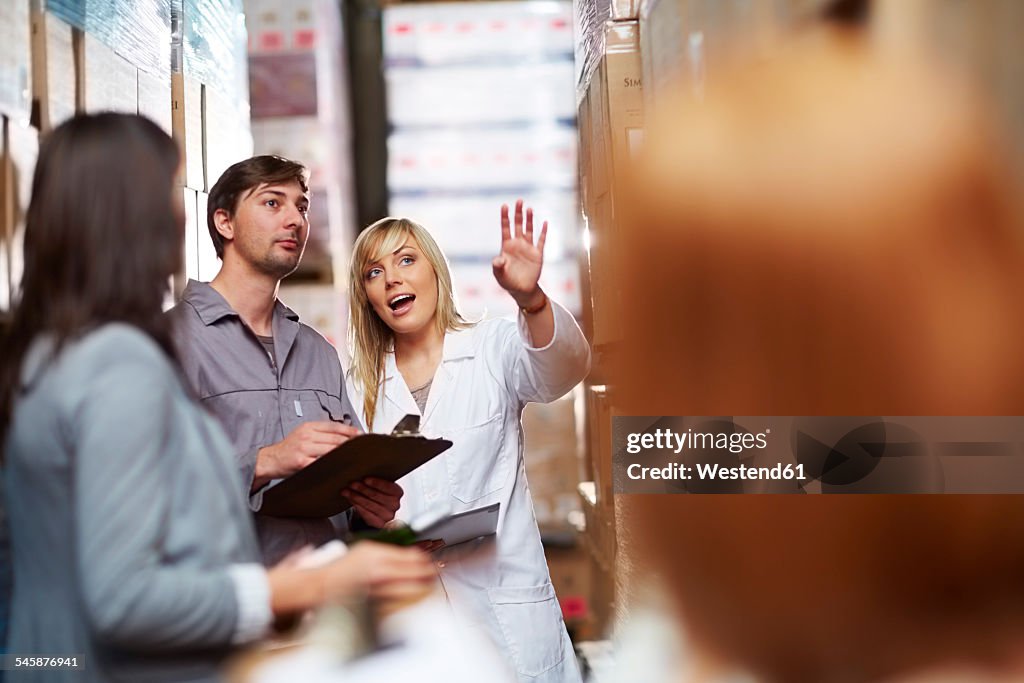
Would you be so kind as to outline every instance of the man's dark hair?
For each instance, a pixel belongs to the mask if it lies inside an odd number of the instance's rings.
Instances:
[[[0,444],[9,425],[13,403],[21,384],[18,376],[27,351],[35,338],[46,335],[55,343],[51,355],[55,357],[65,344],[108,322],[123,322],[134,326],[155,340],[173,362],[175,358],[170,326],[161,309],[171,275],[179,271],[182,263],[183,216],[173,203],[174,181],[180,158],[177,146],[157,124],[137,115],[106,113],[76,116],[53,130],[43,141],[35,170],[24,235],[24,269],[8,329],[0,345]]]
[[[303,192],[308,193],[309,170],[302,164],[274,155],[259,155],[234,164],[225,171],[210,190],[207,209],[207,224],[218,258],[223,259],[224,247],[224,238],[217,230],[214,218],[216,211],[223,210],[233,217],[240,201],[262,185],[298,182]]]

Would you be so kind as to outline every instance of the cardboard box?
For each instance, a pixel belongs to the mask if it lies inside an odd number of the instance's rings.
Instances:
[[[171,79],[170,74],[158,76],[140,69],[137,73],[138,87],[138,113],[151,119],[163,128],[169,135],[173,133]]]
[[[322,22],[324,9],[319,0],[296,0],[285,4],[277,0],[244,0],[249,42],[248,52],[250,56],[286,52],[290,53],[311,52],[316,49],[319,35],[324,29]]]
[[[31,48],[29,3],[20,0],[15,2],[0,2],[0,112],[9,117],[16,123],[28,124],[31,110]]]
[[[622,338],[620,284],[611,255],[617,253],[622,238],[618,231],[616,177],[624,172],[641,139],[643,116],[642,66],[639,51],[639,27],[636,21],[607,23],[605,34],[605,53],[601,58],[581,105],[587,108],[586,116],[580,117],[590,128],[580,132],[581,139],[585,139],[587,167],[584,209],[588,217],[590,279],[592,342],[596,345],[612,344]]]
[[[9,312],[14,284],[11,243],[13,239],[15,219],[14,218],[16,202],[13,186],[7,147],[7,133],[8,121],[7,117],[2,117],[2,139],[0,139],[0,312]]]
[[[601,569],[606,572],[611,572],[615,570],[617,553],[616,540],[616,528],[614,506],[603,506],[599,505],[595,496],[596,488],[594,482],[581,482],[577,489],[583,513],[584,523],[583,537],[585,546]]]
[[[545,554],[552,583],[561,608],[567,629],[575,642],[593,636],[590,626],[592,621],[591,604],[592,583],[591,578],[591,562],[586,549],[581,545],[568,548],[545,547]]]
[[[589,460],[593,469],[589,474],[596,486],[596,504],[604,508],[610,507],[613,502],[612,455],[612,417],[611,402],[607,387],[603,385],[591,385],[586,387],[587,397],[586,419],[588,435],[587,448],[589,452]]]
[[[44,134],[75,114],[77,105],[77,93],[75,55],[73,36],[74,28],[47,12],[33,11],[31,16],[32,42],[32,92],[33,122]]]
[[[742,0],[642,0],[639,13],[645,99],[649,109],[668,92],[689,91],[697,101],[702,98],[708,74],[719,64],[730,61],[752,61],[763,57],[780,45],[791,42],[793,31],[814,23],[826,4],[826,0],[760,0],[753,2]],[[894,4],[902,6],[915,3],[896,0]],[[875,10],[884,10],[885,2],[878,2]],[[880,16],[883,12],[873,10],[873,14]],[[943,3],[935,3],[935,9]]]
[[[75,65],[78,75],[78,110],[91,113],[103,111],[114,111],[134,114],[138,112],[138,69],[92,34],[76,32],[78,37],[73,41],[76,53]]]
[[[24,218],[30,197],[31,182],[38,153],[38,134],[35,129],[6,117],[2,117],[2,137],[0,155],[0,311],[9,309],[12,294],[21,277],[23,269],[23,252]]]
[[[197,191],[186,187],[181,189],[184,203],[186,220],[185,225],[184,254],[184,271],[185,279],[199,279],[199,248],[200,240],[205,236],[205,229],[201,233],[197,213]]]
[[[298,117],[257,119],[252,121],[252,132],[255,148],[262,154],[273,154],[298,161],[306,166],[310,171],[310,184],[314,187],[322,187],[329,184],[331,180],[327,174],[330,164],[326,157],[330,151],[329,137],[322,123],[315,117]]]
[[[203,106],[204,144],[206,183],[207,191],[214,185],[224,171],[231,165],[252,156],[253,152],[253,144],[247,107],[235,101],[211,87],[205,85]]]
[[[522,419],[525,437],[524,454],[526,472],[534,505],[536,519],[542,530],[572,530],[570,519],[572,513],[580,509],[576,488],[580,481],[579,462],[577,450],[574,403],[573,398],[571,394],[548,404],[531,404],[524,410]]]
[[[217,256],[217,250],[213,248],[213,240],[210,236],[210,227],[206,217],[207,205],[210,196],[205,193],[196,193],[196,220],[198,225],[199,239],[199,275],[197,279],[201,282],[207,283],[214,279],[220,271],[220,260]]]
[[[253,118],[317,116],[318,106],[316,55],[312,52],[249,55],[250,99]]]
[[[212,280],[220,272],[221,262],[217,256],[209,231],[207,216],[208,202],[208,194],[203,192],[197,192],[197,209],[198,255],[198,280],[205,282]]]
[[[624,20],[637,19],[640,4],[639,0],[611,0],[611,7],[610,18],[615,21],[620,21]]]
[[[204,87],[199,81],[175,72],[171,77],[171,104],[173,136],[178,143],[184,157],[184,176],[178,181],[181,185],[199,191],[207,191],[204,162],[204,134],[203,107]]]

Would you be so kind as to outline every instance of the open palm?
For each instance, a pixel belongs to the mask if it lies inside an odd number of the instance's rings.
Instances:
[[[508,205],[501,205],[501,252],[492,262],[493,272],[498,284],[512,295],[520,306],[527,305],[532,297],[536,294],[543,263],[543,252],[546,239],[547,221],[543,223],[540,234],[534,244],[533,211],[528,207],[525,212],[525,227],[524,222],[523,200],[516,201],[514,219],[514,230],[510,223]]]

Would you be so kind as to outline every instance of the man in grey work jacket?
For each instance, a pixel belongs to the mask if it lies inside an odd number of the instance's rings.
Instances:
[[[308,172],[303,165],[276,156],[257,156],[230,166],[210,191],[206,223],[223,267],[211,283],[189,282],[180,302],[171,311],[183,368],[201,403],[219,418],[236,447],[237,461],[256,521],[265,564],[271,564],[306,544],[318,545],[338,535],[337,527],[328,519],[275,518],[258,514],[266,486],[297,471],[360,432],[349,421],[355,413],[345,394],[343,373],[336,351],[325,339],[277,299],[280,281],[298,267],[308,235]],[[378,527],[393,519],[403,491],[395,483],[368,478],[343,492],[365,523]]]

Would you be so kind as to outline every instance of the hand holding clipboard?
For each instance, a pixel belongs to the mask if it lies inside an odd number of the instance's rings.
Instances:
[[[395,481],[451,447],[452,443],[444,439],[427,439],[418,434],[418,417],[411,415],[401,420],[391,435],[367,434],[352,438],[304,468],[265,491],[260,514],[282,517],[326,518],[347,510],[352,505],[340,492],[355,482],[370,477]]]

